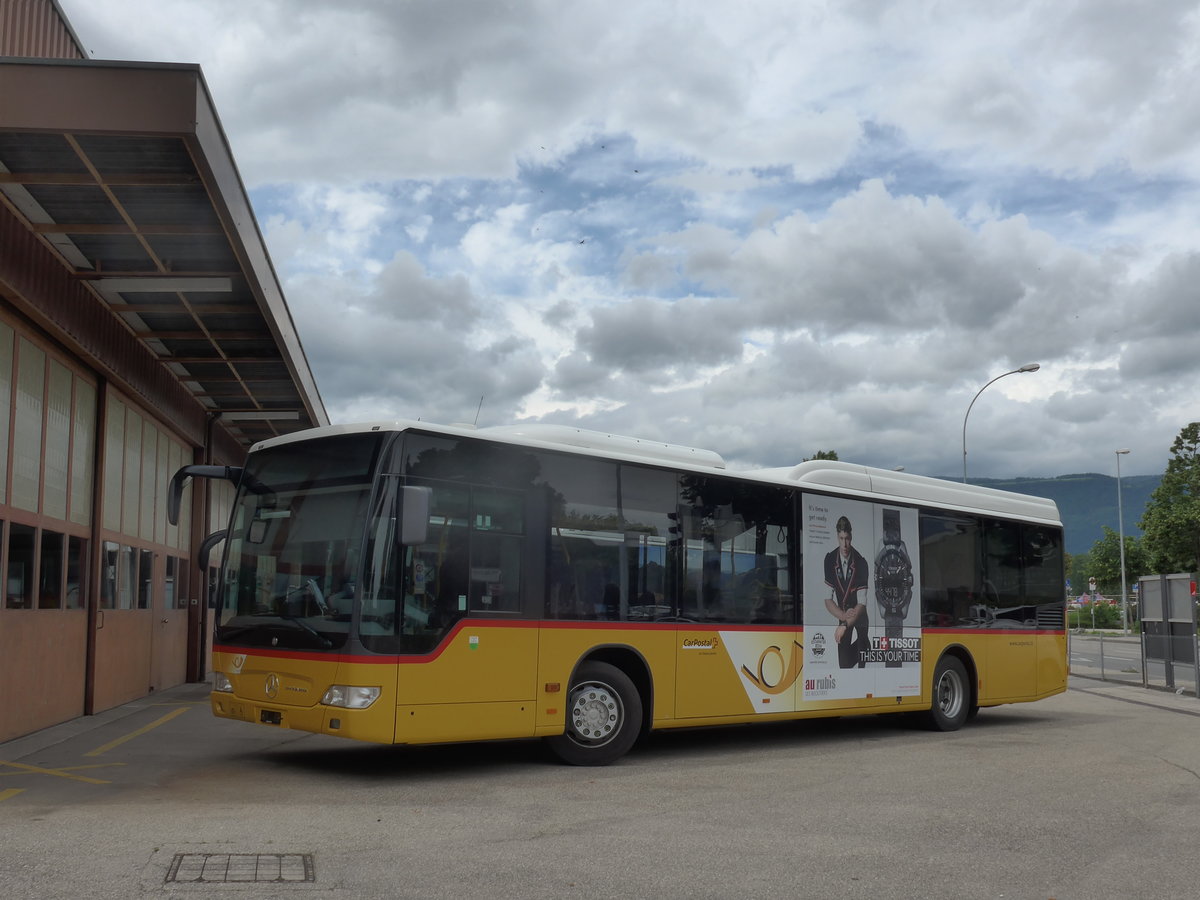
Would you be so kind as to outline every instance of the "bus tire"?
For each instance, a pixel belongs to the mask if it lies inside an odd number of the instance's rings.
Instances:
[[[565,733],[546,739],[550,749],[563,761],[572,765],[591,766],[608,765],[627,753],[639,735],[642,719],[642,699],[631,679],[620,669],[608,663],[588,660],[579,667],[568,694]]]
[[[932,684],[932,704],[926,718],[926,724],[932,730],[946,732],[958,730],[966,721],[972,707],[970,686],[965,666],[956,656],[945,655],[939,661],[935,669]]]

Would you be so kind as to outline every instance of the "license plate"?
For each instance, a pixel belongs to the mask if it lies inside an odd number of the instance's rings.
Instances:
[[[281,725],[282,721],[282,713],[278,711],[268,710],[262,710],[260,714],[260,721],[266,724]]]

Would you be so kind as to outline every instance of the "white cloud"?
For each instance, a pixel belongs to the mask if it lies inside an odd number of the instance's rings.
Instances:
[[[784,465],[825,448],[864,462],[944,475],[960,470],[962,416],[978,389],[997,374],[1035,360],[1042,371],[996,382],[971,410],[971,472],[1005,475],[1107,470],[1114,446],[1132,446],[1131,471],[1161,472],[1174,433],[1199,413],[1194,398],[1200,229],[1197,225],[1200,22],[1193,0],[1061,2],[799,4],[786,0],[702,4],[459,0],[287,0],[247,4],[226,0],[60,0],[85,43],[101,57],[200,62],[247,183],[323,396],[335,421],[403,415],[454,421],[492,422],[538,417],[714,448],[738,465]]]

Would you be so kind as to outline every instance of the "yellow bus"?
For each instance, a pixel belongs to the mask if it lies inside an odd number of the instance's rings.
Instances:
[[[731,471],[715,452],[552,425],[477,428],[411,422],[323,427],[258,443],[242,467],[187,466],[175,474],[168,506],[175,517],[189,476],[229,478],[239,489],[224,541],[213,649],[212,710],[219,717],[382,743],[412,744],[541,737],[568,764],[603,765],[622,757],[644,732],[659,729],[877,713],[918,713],[934,730],[956,730],[982,707],[1035,700],[1065,691],[1067,674],[1062,529],[1052,501],[822,459],[783,469]]]

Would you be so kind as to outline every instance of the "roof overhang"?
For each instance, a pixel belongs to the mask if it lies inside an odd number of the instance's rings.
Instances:
[[[0,201],[61,265],[64,275],[104,309],[181,386],[243,445],[329,421],[199,66],[10,58],[0,60]]]

